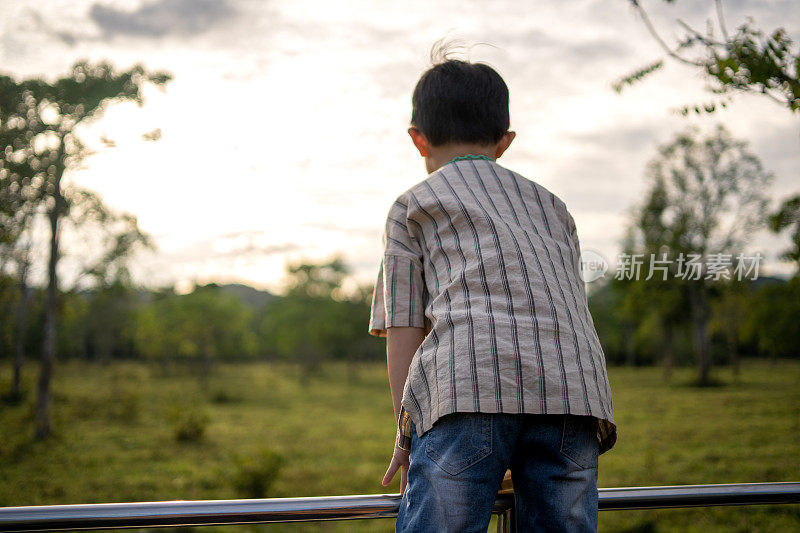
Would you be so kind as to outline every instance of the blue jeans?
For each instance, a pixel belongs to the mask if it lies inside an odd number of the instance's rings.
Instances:
[[[581,532],[597,530],[598,508],[597,474],[598,462],[597,420],[590,416],[557,415],[470,413],[453,413],[442,417],[420,438],[413,427],[407,486],[401,501],[396,524],[396,532],[487,532],[496,497],[506,470],[511,468],[514,491],[517,530],[524,532]]]

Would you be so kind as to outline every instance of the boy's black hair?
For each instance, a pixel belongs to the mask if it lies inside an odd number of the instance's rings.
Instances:
[[[510,126],[508,87],[499,74],[488,65],[449,59],[433,66],[422,75],[413,91],[411,125],[421,131],[433,147],[453,142],[487,145],[499,142]]]

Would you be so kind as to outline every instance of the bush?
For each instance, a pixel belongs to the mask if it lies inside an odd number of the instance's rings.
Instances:
[[[280,470],[284,463],[284,458],[279,454],[271,449],[265,448],[253,455],[236,457],[233,483],[235,487],[244,497],[255,498],[266,498],[271,486],[278,476]]]
[[[221,388],[217,389],[211,393],[211,401],[215,403],[232,403],[239,402],[240,398],[232,394],[226,390]]]
[[[173,406],[170,412],[170,418],[172,422],[176,440],[181,442],[198,441],[202,439],[205,433],[209,420],[208,415],[192,407]]]

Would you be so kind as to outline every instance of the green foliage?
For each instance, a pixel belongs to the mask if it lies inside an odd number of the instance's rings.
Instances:
[[[601,342],[606,360],[610,364],[623,364],[625,360],[625,340],[623,330],[623,316],[619,311],[620,307],[621,291],[616,290],[617,284],[610,280],[607,282],[597,281],[592,284],[592,291],[589,295],[588,300],[589,308],[597,334]]]
[[[133,355],[133,350],[136,302],[136,294],[129,281],[118,278],[109,284],[104,283],[92,290],[84,293],[88,306],[86,310],[85,325],[87,348],[86,356],[107,362],[113,357],[124,357]]]
[[[324,358],[356,361],[370,359],[380,356],[382,347],[366,333],[372,296],[362,287],[355,296],[343,296],[341,284],[348,272],[344,263],[339,257],[319,265],[305,263],[287,266],[289,291],[287,295],[270,304],[261,318],[260,332],[265,344],[279,357],[301,362],[308,372],[313,372]]]
[[[713,24],[709,19],[705,36],[681,21],[677,20],[685,33],[673,50],[665,43],[652,24],[639,0],[630,0],[631,5],[641,17],[647,28],[670,58],[699,69],[712,84],[706,88],[721,97],[718,101],[702,104],[686,105],[679,109],[680,114],[686,115],[693,111],[697,113],[713,113],[719,106],[725,108],[731,100],[730,93],[750,92],[764,95],[794,112],[800,110],[800,53],[793,50],[793,43],[784,28],[777,28],[769,34],[752,27],[754,21],[751,17],[737,28],[735,33],[729,34],[723,17],[721,0],[717,0],[717,15],[721,37],[715,37]],[[663,60],[658,60],[623,77],[611,85],[619,93],[624,87],[640,81],[660,68]]]
[[[349,271],[342,257],[336,257],[327,262],[319,264],[307,263],[301,263],[294,265],[287,265],[287,273],[289,277],[289,288],[288,292],[290,296],[314,298],[326,298],[338,296],[341,290],[341,285]]]
[[[68,74],[51,83],[39,78],[17,81],[8,76],[0,75],[0,144],[6,148],[0,153],[0,244],[13,245],[35,219],[34,215],[47,211],[49,216],[67,217],[67,221],[76,227],[92,225],[91,233],[102,236],[97,259],[83,266],[89,275],[106,280],[112,279],[126,257],[139,246],[150,246],[149,239],[139,230],[135,217],[109,209],[95,193],[75,186],[64,187],[61,180],[66,172],[79,168],[83,160],[92,154],[77,135],[80,125],[100,118],[113,102],[131,100],[143,105],[142,89],[145,82],[161,86],[172,78],[165,72],[147,73],[140,64],[125,72],[118,72],[107,62],[92,64],[84,60],[75,63]]]
[[[760,350],[774,357],[779,356],[796,356],[800,337],[800,275],[795,277],[785,283],[764,284],[757,292],[754,298],[747,302],[749,311],[743,323],[743,334],[746,338],[755,339]]]
[[[773,232],[778,233],[788,228],[790,231],[791,247],[782,253],[781,258],[785,260],[795,262],[797,269],[795,275],[800,274],[800,195],[786,199],[776,211],[769,216],[769,227]]]
[[[353,294],[344,294],[337,284],[329,284],[323,294],[302,284],[293,286],[286,296],[259,295],[256,302],[251,302],[229,287],[212,285],[197,287],[191,294],[177,295],[171,289],[150,291],[134,288],[124,279],[116,280],[89,290],[60,292],[62,318],[58,325],[58,350],[62,357],[74,357],[109,362],[116,359],[146,358],[163,363],[165,369],[174,363],[189,362],[195,365],[213,361],[250,359],[255,357],[282,358],[301,363],[311,371],[325,359],[338,359],[352,361],[377,360],[384,358],[384,343],[366,333],[372,286],[357,287]],[[43,290],[33,290],[29,307],[25,346],[30,355],[39,354],[44,313]],[[13,279],[8,280],[8,292],[0,292],[0,301],[12,310],[19,296]],[[8,329],[5,349],[10,350],[11,335],[16,324],[13,313],[3,314],[11,319],[0,323],[0,330]],[[307,265],[302,273],[325,271],[320,265]],[[219,402],[239,397],[221,389]],[[311,286],[322,287],[328,283],[312,278]]]
[[[639,226],[643,231],[643,240],[650,249],[666,245],[672,255],[680,252],[706,254],[718,252],[728,252],[743,245],[751,233],[764,226],[767,203],[766,188],[771,185],[774,175],[764,169],[757,156],[751,152],[746,141],[733,138],[722,124],[717,124],[715,130],[701,138],[697,127],[690,127],[675,136],[673,140],[658,148],[658,154],[648,162],[647,171],[651,189],[646,202],[639,210]],[[659,198],[653,202],[654,194]]]
[[[60,320],[57,324],[58,349],[61,354],[66,357],[74,356],[83,357],[86,352],[86,337],[88,302],[78,293],[71,291],[60,294]],[[44,317],[41,317],[43,323]]]
[[[659,59],[619,79],[611,84],[613,90],[617,93],[621,93],[625,87],[643,79],[647,76],[660,69],[663,67],[663,60]]]
[[[233,475],[233,484],[241,496],[248,498],[264,498],[270,496],[270,490],[277,478],[285,462],[285,458],[270,448],[263,448],[254,454],[237,456],[234,461],[235,467]]]
[[[754,231],[763,225],[767,201],[765,190],[774,176],[764,170],[758,158],[749,151],[746,142],[733,139],[722,125],[717,125],[716,130],[705,138],[698,138],[696,127],[680,133],[670,142],[658,148],[658,153],[648,164],[649,189],[642,203],[635,208],[624,252],[630,255],[637,254],[642,262],[640,275],[616,281],[622,294],[618,311],[627,340],[628,363],[632,363],[630,354],[640,352],[663,361],[668,376],[675,355],[680,356],[673,341],[687,323],[691,324],[694,354],[698,364],[698,383],[711,383],[712,349],[709,328],[711,301],[725,283],[725,279],[710,279],[706,263],[714,254],[729,254],[732,266],[727,275],[733,277],[737,254],[743,254],[745,244]],[[699,258],[699,270],[696,275],[686,275],[686,262],[691,255]],[[651,269],[655,260],[663,261],[667,268],[666,273]]]
[[[185,295],[165,294],[158,296],[151,302],[141,307],[137,313],[136,344],[141,353],[152,358],[165,360],[174,357],[190,358],[195,360],[206,359],[252,357],[256,352],[256,338],[251,326],[253,312],[235,296],[223,294],[215,284],[196,288],[192,293]]]
[[[57,348],[57,328],[61,326],[60,308],[57,301],[59,290],[58,265],[63,253],[59,248],[63,239],[63,220],[79,227],[91,223],[100,235],[112,237],[101,244],[100,261],[83,265],[84,271],[101,282],[121,275],[125,262],[136,247],[148,245],[133,216],[117,214],[107,208],[96,194],[76,186],[66,186],[65,176],[77,169],[91,153],[78,134],[82,126],[101,117],[110,104],[128,99],[143,105],[142,87],[148,82],[162,87],[172,76],[163,72],[148,74],[140,64],[121,74],[105,61],[94,64],[84,60],[75,63],[68,74],[50,83],[38,77],[18,82],[7,76],[0,75],[0,143],[4,148],[0,155],[0,244],[0,253],[6,253],[6,247],[16,251],[18,241],[38,214],[46,214],[50,230],[49,256],[47,260],[48,285],[43,325],[42,343],[36,435],[38,439],[45,439],[51,431],[49,390]],[[27,270],[28,263],[17,255],[18,271]]]

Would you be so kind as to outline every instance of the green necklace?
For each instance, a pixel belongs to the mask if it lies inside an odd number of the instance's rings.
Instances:
[[[467,155],[465,156],[458,156],[454,158],[446,164],[452,163],[457,161],[468,160],[484,160],[493,161],[495,160],[484,155]]]

